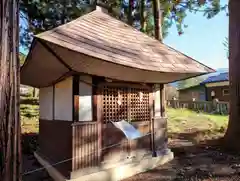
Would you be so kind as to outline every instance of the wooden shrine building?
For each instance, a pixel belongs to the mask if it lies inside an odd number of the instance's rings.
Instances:
[[[119,180],[154,167],[165,158],[172,159],[171,151],[166,152],[167,136],[166,121],[162,87],[167,83],[211,72],[212,69],[140,32],[107,14],[104,9],[98,9],[71,22],[35,36],[26,61],[21,70],[21,83],[27,85],[40,88],[39,148],[35,154],[40,163],[45,165],[51,176],[57,180]],[[127,121],[146,136],[129,141],[121,130],[117,129],[110,121],[122,121]],[[53,163],[53,167],[46,166]]]

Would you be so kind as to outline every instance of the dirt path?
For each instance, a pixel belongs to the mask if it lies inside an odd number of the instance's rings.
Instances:
[[[232,155],[222,152],[216,147],[210,147],[205,144],[201,145],[194,145],[190,142],[186,143],[188,141],[184,140],[181,145],[181,140],[174,140],[170,145],[175,156],[174,160],[168,163],[153,170],[143,173],[136,175],[123,181],[240,181],[240,157]]]

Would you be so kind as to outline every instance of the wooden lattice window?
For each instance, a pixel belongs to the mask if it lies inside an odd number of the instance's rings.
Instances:
[[[129,111],[130,109],[130,120],[133,121],[149,121],[150,119],[149,99],[149,92],[143,89],[136,88],[132,88],[129,90],[131,90],[130,94],[131,98],[130,101],[131,105]]]
[[[128,117],[128,113],[127,94],[127,88],[118,88],[114,87],[104,86],[103,91],[103,120],[106,121],[116,121],[129,118]],[[118,104],[119,94],[121,95],[121,104]]]
[[[145,89],[141,88],[118,87],[117,87],[108,85],[103,87],[103,118],[104,122],[110,121],[119,121],[123,119],[125,120],[132,121],[150,121],[149,95],[149,91]]]

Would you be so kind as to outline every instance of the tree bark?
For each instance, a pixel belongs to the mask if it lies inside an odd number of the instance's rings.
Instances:
[[[19,34],[18,21],[18,0],[0,0],[0,17],[1,23],[0,29],[1,33],[0,38],[0,177],[1,181],[21,181],[20,170],[21,157],[20,146],[20,133],[21,135],[20,127],[19,104],[19,95],[20,83],[19,78],[20,62],[18,56],[18,48]]]
[[[131,27],[133,23],[133,18],[132,14],[133,8],[133,0],[129,0],[128,14],[128,23]]]
[[[141,31],[145,32],[146,30],[146,17],[145,4],[145,0],[141,0],[140,13],[140,19],[141,27]]]
[[[240,1],[238,0],[230,0],[229,3],[229,71],[230,93],[230,111],[228,128],[224,138],[227,147],[231,149],[238,150],[240,150],[240,145],[238,139],[240,135],[240,80],[240,70],[239,72],[240,64],[240,13],[239,9],[240,5]]]
[[[65,24],[66,18],[66,0],[63,0],[62,3],[62,7],[63,5],[62,10],[61,19],[61,23],[62,25]]]
[[[162,14],[161,9],[160,0],[153,0],[153,6],[154,22],[155,28],[154,35],[155,33],[155,38],[161,42],[162,42],[163,38],[162,37]]]

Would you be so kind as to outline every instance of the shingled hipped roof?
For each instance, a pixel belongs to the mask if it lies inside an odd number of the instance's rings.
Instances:
[[[74,72],[80,72],[124,81],[158,83],[166,83],[207,73],[215,71],[210,68],[154,39],[116,19],[98,9],[73,21],[49,31],[40,34],[35,37],[27,60],[21,71],[21,83],[37,87],[41,87],[49,85]]]

